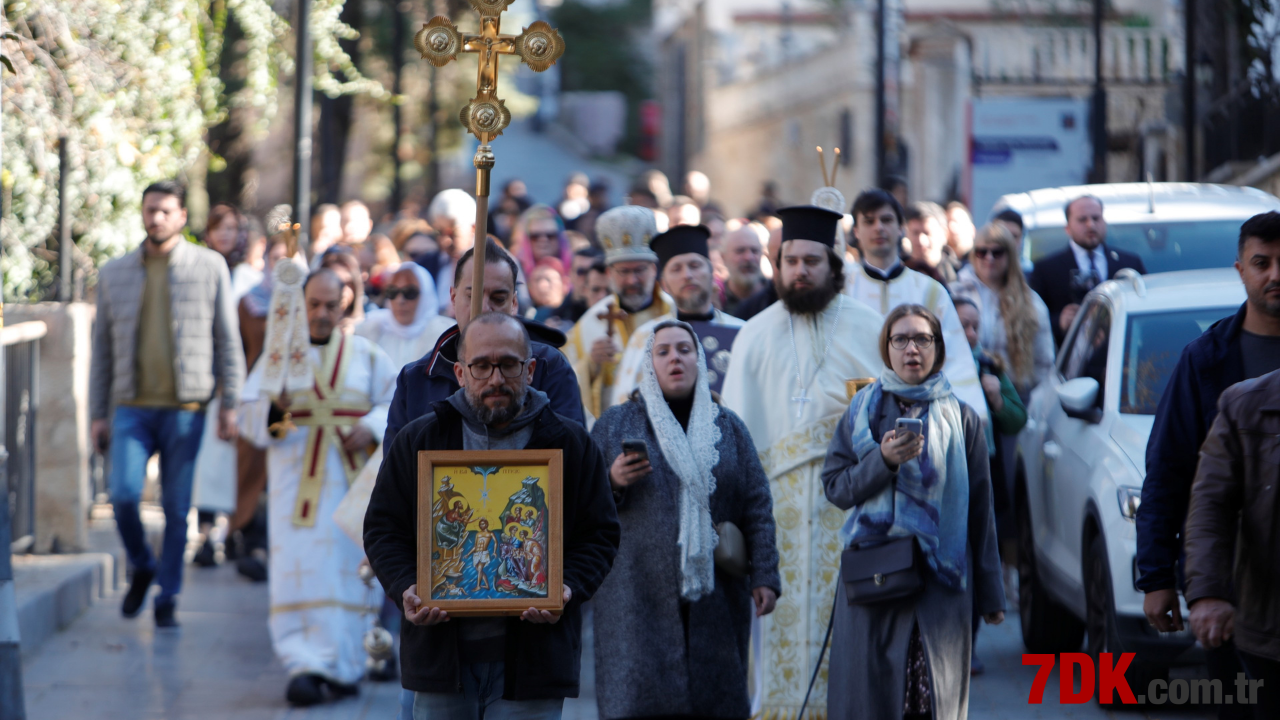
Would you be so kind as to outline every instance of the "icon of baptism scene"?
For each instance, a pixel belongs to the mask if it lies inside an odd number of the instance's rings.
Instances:
[[[435,495],[432,507],[431,599],[440,600],[482,600],[528,598],[546,598],[548,585],[548,529],[550,524],[546,494],[548,469],[546,465],[471,467],[450,465],[433,467]]]

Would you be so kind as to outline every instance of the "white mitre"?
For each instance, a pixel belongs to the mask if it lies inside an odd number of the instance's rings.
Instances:
[[[595,231],[606,256],[606,264],[629,261],[647,261],[656,263],[658,258],[655,252],[650,249],[649,242],[659,233],[654,212],[646,208],[633,205],[626,205],[613,208],[601,214],[596,221]]]

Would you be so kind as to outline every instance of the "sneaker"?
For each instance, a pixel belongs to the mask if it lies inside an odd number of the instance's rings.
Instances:
[[[170,602],[163,604],[156,604],[154,610],[155,624],[157,628],[175,628],[180,626],[175,616],[176,603]]]
[[[215,549],[212,540],[207,537],[193,558],[193,562],[196,566],[204,568],[217,567],[217,562]]]
[[[299,707],[304,707],[318,704],[323,701],[322,680],[319,676],[312,674],[302,674],[296,676],[289,681],[286,692],[286,699],[289,704]]]
[[[268,574],[266,564],[258,558],[251,555],[237,561],[236,567],[239,574],[254,582],[263,582],[267,580]]]
[[[122,604],[122,615],[127,618],[132,618],[137,616],[142,606],[155,573],[151,570],[135,569],[132,577],[131,584]]]

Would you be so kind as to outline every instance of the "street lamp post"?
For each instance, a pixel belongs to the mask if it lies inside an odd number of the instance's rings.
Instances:
[[[1095,73],[1091,112],[1091,137],[1093,149],[1093,160],[1090,174],[1092,183],[1106,183],[1108,176],[1107,160],[1108,146],[1107,113],[1107,99],[1103,79],[1103,17],[1105,0],[1093,0],[1093,21]]]
[[[294,164],[294,187],[293,210],[295,222],[300,225],[297,235],[300,248],[305,252],[309,247],[312,139],[312,71],[313,63],[309,22],[311,0],[299,0],[295,29],[296,37],[295,109],[294,126],[295,143]]]

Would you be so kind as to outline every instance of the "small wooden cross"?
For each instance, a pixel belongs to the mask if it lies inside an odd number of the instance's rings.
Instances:
[[[607,336],[612,338],[614,333],[614,321],[625,321],[629,314],[619,307],[611,305],[607,311],[598,313],[596,317],[606,322]]]

